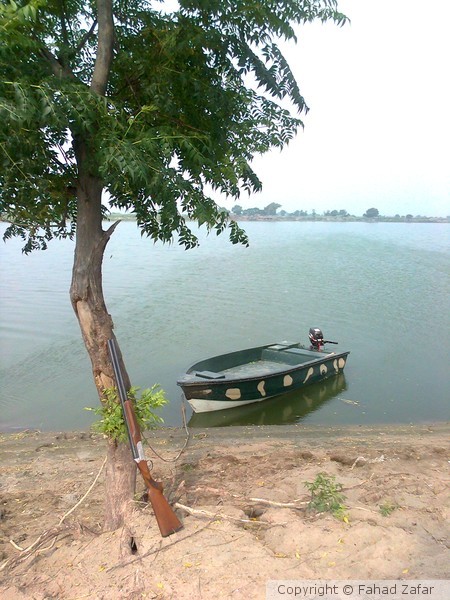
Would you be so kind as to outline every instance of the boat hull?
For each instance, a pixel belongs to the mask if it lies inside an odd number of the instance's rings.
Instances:
[[[300,389],[305,386],[332,377],[343,371],[349,352],[332,353],[309,350],[298,344],[283,342],[283,343],[254,348],[216,357],[194,364],[177,383],[183,390],[185,397],[195,412],[207,412],[232,408],[262,401],[292,391]]]

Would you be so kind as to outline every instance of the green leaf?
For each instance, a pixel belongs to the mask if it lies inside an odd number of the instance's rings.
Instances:
[[[116,388],[106,388],[104,391],[104,400],[101,406],[96,408],[85,408],[101,417],[99,421],[93,423],[92,428],[94,432],[102,433],[112,440],[119,442],[123,442],[128,439],[128,435],[123,415],[123,410],[119,400]],[[167,402],[165,392],[161,389],[159,385],[155,385],[151,388],[143,390],[139,396],[140,387],[131,387],[127,395],[129,399],[133,402],[135,414],[139,427],[142,432],[156,427],[164,421],[155,411],[163,407]]]

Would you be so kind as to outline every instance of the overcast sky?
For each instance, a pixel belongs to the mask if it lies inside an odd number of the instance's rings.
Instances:
[[[263,207],[274,200],[289,212],[299,209],[321,213],[326,210],[342,209],[359,216],[371,207],[379,208],[380,214],[450,216],[450,0],[340,0],[340,10],[351,19],[351,23],[341,28],[331,24],[313,24],[300,29],[298,43],[283,48],[311,112],[303,117],[305,127],[283,152],[276,151],[255,160],[254,167],[263,182],[263,192],[249,197],[244,194],[239,202],[244,208],[255,206]],[[230,208],[234,203],[222,201],[218,202]]]

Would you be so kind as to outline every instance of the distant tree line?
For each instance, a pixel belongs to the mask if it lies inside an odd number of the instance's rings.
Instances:
[[[238,216],[244,215],[245,216],[252,216],[259,215],[274,216],[277,214],[277,210],[282,206],[279,203],[272,202],[263,209],[256,207],[245,209],[242,208],[242,206],[238,205],[233,206],[231,210],[232,213]]]
[[[231,213],[237,216],[262,216],[299,217],[316,216],[316,211],[312,210],[310,216],[306,210],[296,210],[290,213],[282,209],[278,214],[277,211],[281,206],[280,204],[273,202],[262,208],[254,207],[245,209],[240,205],[234,205],[231,210]],[[329,211],[330,210],[323,212],[324,216],[341,217],[346,217],[351,215],[345,210],[335,210]],[[370,212],[377,209],[369,209]]]
[[[317,216],[317,212],[313,209],[310,214],[305,210],[296,210],[290,213],[282,209],[278,214],[277,211],[281,206],[280,204],[273,202],[262,208],[254,207],[245,209],[240,205],[234,205],[231,210],[231,213],[237,216],[268,216],[291,217],[300,217]],[[328,210],[323,213],[324,216],[341,217],[345,217],[350,216],[346,210],[340,209],[342,210]],[[370,209],[366,212],[371,213],[367,216],[372,216],[372,211],[377,211],[375,216],[379,215],[377,209]]]
[[[418,215],[407,214],[402,216],[399,213],[394,216],[385,216],[381,215],[378,209],[374,207],[368,208],[361,217],[350,214],[347,210],[343,209],[325,210],[323,214],[319,214],[313,209],[309,214],[307,210],[296,210],[292,212],[288,212],[284,209],[277,212],[281,205],[275,201],[262,208],[257,207],[245,208],[237,204],[230,209],[232,214],[239,218],[248,219],[264,219],[268,218],[289,219],[325,220],[329,218],[355,220],[363,220],[367,219],[371,220],[390,221],[420,221],[424,222],[435,221],[440,222],[445,221],[449,221],[450,217],[445,218],[429,217]]]

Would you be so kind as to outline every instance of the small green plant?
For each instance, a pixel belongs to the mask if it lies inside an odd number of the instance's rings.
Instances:
[[[101,433],[118,442],[123,442],[127,440],[127,432],[123,416],[122,408],[118,396],[116,387],[104,389],[104,400],[101,406],[94,408],[85,408],[100,416],[100,420],[92,423],[92,430]],[[165,392],[157,384],[148,389],[143,389],[139,397],[138,394],[141,388],[135,387],[131,387],[127,394],[128,398],[133,401],[136,418],[141,431],[151,429],[164,422],[162,418],[153,411],[159,409],[167,403]]]
[[[393,511],[399,508],[399,505],[389,500],[386,501],[378,507],[382,516],[386,517],[391,515]]]
[[[335,517],[348,522],[345,504],[344,506],[345,497],[342,493],[343,486],[335,481],[335,477],[322,472],[318,474],[313,482],[305,482],[305,485],[311,493],[311,499],[308,505],[308,509],[317,512],[331,512]]]

